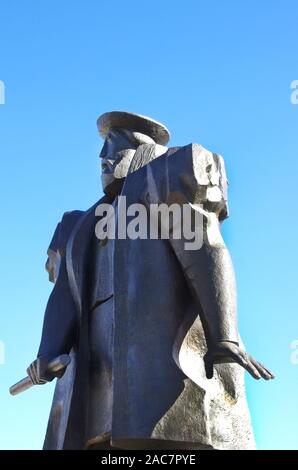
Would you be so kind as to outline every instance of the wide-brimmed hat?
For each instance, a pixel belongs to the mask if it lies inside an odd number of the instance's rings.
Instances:
[[[152,138],[157,144],[166,145],[169,140],[170,136],[169,130],[164,125],[157,121],[146,116],[128,112],[118,111],[113,111],[102,114],[97,121],[97,125],[100,135],[105,138],[110,129],[124,129],[142,133]]]

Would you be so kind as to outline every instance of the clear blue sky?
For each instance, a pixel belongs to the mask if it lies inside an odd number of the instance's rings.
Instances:
[[[6,361],[0,368],[0,448],[41,448],[54,386],[36,387],[17,397],[8,396],[8,386],[23,377],[27,366],[35,357],[39,342],[44,310],[51,288],[44,270],[47,247],[57,223],[65,210],[86,209],[101,195],[98,159],[101,142],[95,124],[98,115],[109,110],[127,110],[149,115],[164,122],[171,129],[173,146],[196,142],[224,155],[230,182],[230,219],[224,223],[224,236],[234,259],[238,282],[240,330],[248,350],[276,372],[275,382],[257,382],[247,376],[248,396],[257,443],[260,449],[298,449],[297,421],[298,365],[291,364],[291,342],[298,338],[298,256],[297,252],[298,108],[290,102],[290,83],[298,77],[298,5],[296,0],[253,0],[242,2],[235,0],[140,1],[59,1],[13,0],[0,3],[0,79],[5,83],[6,101],[0,108],[0,187],[1,195],[0,270],[1,282],[0,311],[0,340],[5,343]]]

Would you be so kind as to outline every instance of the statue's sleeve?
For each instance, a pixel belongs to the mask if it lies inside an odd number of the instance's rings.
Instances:
[[[45,266],[49,276],[49,281],[55,283],[58,277],[59,273],[61,258],[61,254],[59,241],[60,237],[59,237],[61,230],[61,223],[59,223],[55,231],[47,252],[48,257]]]
[[[197,235],[197,244],[190,245],[183,229],[180,237],[175,238],[170,235],[170,243],[182,268],[191,291],[197,303],[206,337],[207,343],[212,344],[224,341],[238,342],[236,295],[236,288],[234,272],[229,252],[222,238],[220,231],[220,223],[228,216],[227,195],[227,181],[223,158],[210,152],[199,145],[193,144],[181,150],[177,157],[171,156],[171,161],[168,165],[167,188],[167,202],[178,202],[189,210],[192,228]],[[187,223],[183,213],[182,226]]]
[[[74,211],[65,214],[56,229],[48,250],[48,258],[46,264],[46,270],[48,271],[50,281],[54,283],[54,286],[48,301],[44,317],[42,336],[38,353],[38,357],[45,356],[53,358],[61,354],[68,353],[73,346],[76,333],[76,311],[69,285],[65,258],[67,242],[76,222],[82,213],[81,211]]]

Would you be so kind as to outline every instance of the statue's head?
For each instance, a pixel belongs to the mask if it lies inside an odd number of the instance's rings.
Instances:
[[[102,170],[102,183],[104,192],[108,194],[117,193],[119,188],[127,174],[132,160],[139,145],[146,144],[154,144],[165,145],[169,139],[169,132],[166,127],[154,120],[147,117],[131,113],[117,112],[106,113],[99,117],[97,123],[100,134],[105,140],[103,147],[100,154]]]

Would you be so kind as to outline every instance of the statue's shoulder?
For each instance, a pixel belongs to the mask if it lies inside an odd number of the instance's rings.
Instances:
[[[202,156],[200,157],[207,156],[211,157],[217,155],[219,155],[218,154],[207,148],[200,143],[196,142],[192,142],[179,148],[179,150],[187,151],[194,156]]]
[[[56,282],[59,272],[61,262],[61,258],[65,255],[66,245],[71,233],[79,219],[83,216],[85,212],[80,210],[75,210],[71,211],[68,211],[64,213],[61,220],[58,224],[55,230],[49,246],[47,252],[48,256],[45,267],[49,275],[49,280],[52,282]]]
[[[79,219],[85,215],[85,211],[77,210],[68,211],[63,214],[62,218],[57,227],[51,242],[50,247],[59,249],[60,251],[65,249],[69,238],[71,233]]]
[[[80,220],[88,217],[89,214],[94,217],[95,207],[96,209],[97,205],[103,202],[107,202],[107,197],[103,196],[102,198],[85,211],[81,210],[76,210],[68,211],[64,213],[61,220],[57,226],[50,244],[49,249],[64,251],[71,234],[78,222]]]
[[[178,148],[174,148],[170,149],[172,156],[171,160],[172,164],[168,167],[174,176],[173,181],[175,181],[174,192],[179,188],[187,198],[193,198],[193,202],[203,204],[205,210],[216,213],[221,221],[228,217],[227,192],[228,183],[223,156],[208,149],[201,144],[194,142]]]
[[[219,154],[208,149],[201,144],[194,142],[181,147],[177,147],[169,149],[172,154],[177,154],[183,160],[191,159],[194,165],[199,167],[202,170],[207,169],[206,173],[210,172],[212,166],[216,167],[217,171],[221,172],[225,178],[224,161],[223,156]]]
[[[192,142],[182,146],[172,147],[168,148],[167,155],[169,156],[173,155],[177,158],[185,159],[189,158],[194,159],[208,159],[215,158],[215,156],[222,158],[218,154],[211,151],[205,147],[201,144],[196,142]]]
[[[60,243],[61,243],[66,246],[66,244],[72,230],[76,224],[79,219],[84,215],[86,211],[78,210],[74,210],[72,211],[68,211],[63,214],[61,221],[58,225],[58,228],[60,224]]]

